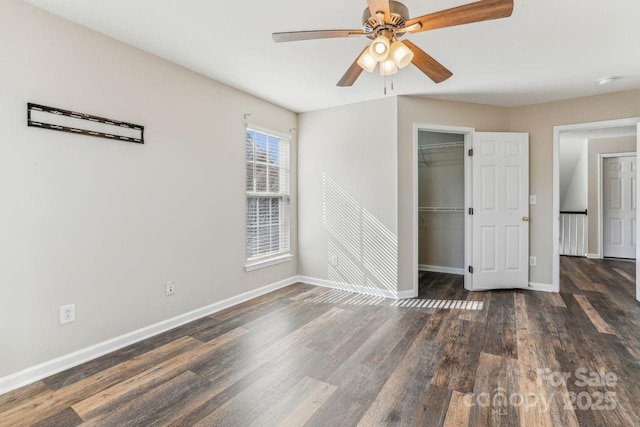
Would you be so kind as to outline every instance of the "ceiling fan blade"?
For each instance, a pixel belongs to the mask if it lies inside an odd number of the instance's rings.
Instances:
[[[451,72],[441,64],[413,43],[407,40],[403,40],[402,43],[406,45],[413,53],[414,55],[412,63],[425,74],[436,83],[440,83],[446,80],[452,76]]]
[[[335,38],[364,35],[363,31],[359,29],[352,30],[321,30],[307,31],[283,32],[273,33],[272,37],[275,43],[316,39]]]
[[[337,84],[337,86],[342,87],[348,87],[352,86],[361,74],[363,70],[357,62],[359,58],[365,51],[369,49],[368,45],[359,55],[342,77]]]
[[[408,32],[414,33],[448,27],[489,20],[504,18],[511,16],[514,7],[513,0],[483,0],[412,19],[406,22],[406,28],[419,23],[414,29],[409,29]]]
[[[387,20],[391,16],[390,11],[390,7],[389,0],[367,0],[370,12],[372,17],[376,17],[377,12],[383,12]]]

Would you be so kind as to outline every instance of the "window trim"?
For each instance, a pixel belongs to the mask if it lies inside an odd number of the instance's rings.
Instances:
[[[269,136],[278,138],[287,142],[289,151],[287,168],[289,173],[288,193],[284,196],[267,192],[263,193],[246,191],[246,186],[244,191],[245,203],[245,213],[248,208],[248,200],[252,197],[270,197],[286,199],[289,209],[289,217],[287,223],[288,246],[287,250],[255,257],[251,259],[247,257],[247,239],[246,235],[248,228],[247,219],[245,214],[245,271],[252,271],[266,267],[279,264],[290,261],[294,257],[291,250],[291,217],[292,213],[291,208],[291,145],[292,135],[249,123],[246,123],[244,128],[245,134],[249,131],[254,131]]]
[[[245,271],[249,272],[266,267],[275,265],[291,261],[294,255],[289,252],[280,253],[279,255],[265,257],[265,259],[260,259],[245,263]]]

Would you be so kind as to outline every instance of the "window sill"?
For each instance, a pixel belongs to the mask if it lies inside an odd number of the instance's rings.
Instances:
[[[252,271],[266,267],[286,262],[290,261],[294,256],[291,254],[287,254],[283,255],[280,255],[276,257],[263,260],[254,261],[246,264],[245,269],[246,272]]]

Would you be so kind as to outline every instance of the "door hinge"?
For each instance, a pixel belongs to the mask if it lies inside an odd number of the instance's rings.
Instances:
[[[469,215],[473,215],[474,214],[474,210],[473,208],[469,208],[468,213],[469,211]]]
[[[468,156],[473,156],[473,149],[469,149],[468,152]]]
[[[473,268],[474,267],[470,266],[468,268],[469,273],[473,274]]]

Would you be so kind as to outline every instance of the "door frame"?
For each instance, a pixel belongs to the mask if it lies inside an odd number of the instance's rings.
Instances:
[[[598,189],[598,211],[599,215],[598,228],[598,243],[599,241],[598,257],[600,260],[604,258],[603,240],[604,234],[603,197],[603,182],[604,160],[605,158],[626,157],[637,157],[637,152],[621,152],[619,153],[603,153],[598,155],[597,169]],[[636,169],[636,177],[638,175]]]
[[[552,228],[552,292],[560,292],[560,266],[559,243],[560,199],[559,194],[559,152],[560,134],[566,132],[582,130],[581,131],[630,126],[636,126],[639,130],[636,134],[636,151],[640,146],[640,117],[573,124],[568,125],[554,126],[553,131],[553,159],[552,163],[553,167],[552,182],[552,210],[551,214]],[[640,302],[640,271],[639,264],[636,262],[636,299]],[[637,242],[640,237],[640,227],[637,227],[636,235]],[[638,245],[636,250],[637,260],[640,253],[640,245]],[[640,184],[637,188],[637,197],[640,196]],[[637,212],[637,219],[640,219],[640,209]]]
[[[468,209],[471,205],[472,201],[472,178],[471,159],[467,154],[468,150],[472,148],[472,140],[475,128],[468,127],[414,123],[413,131],[412,163],[413,185],[412,212],[413,266],[412,278],[413,284],[412,289],[414,298],[418,296],[419,274],[419,243],[418,234],[419,230],[418,199],[418,134],[420,131],[444,133],[452,133],[459,134],[464,136],[464,148],[465,152],[464,157],[465,213],[465,229],[464,233],[465,237],[465,248],[464,285],[465,289],[472,289],[472,276],[469,272],[467,266],[471,265],[471,217],[468,213]]]

